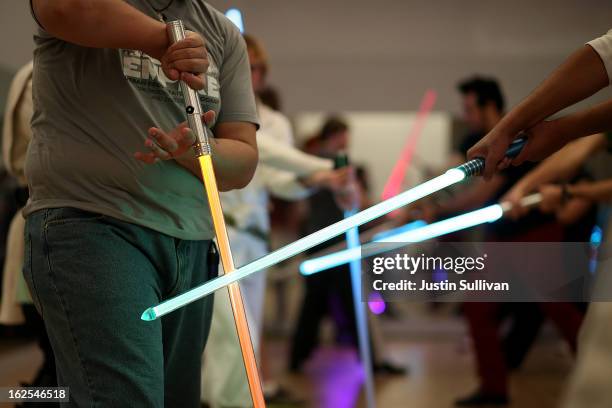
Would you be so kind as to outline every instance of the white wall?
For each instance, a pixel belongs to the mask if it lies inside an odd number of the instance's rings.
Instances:
[[[351,135],[348,153],[352,162],[359,165],[365,166],[369,177],[371,198],[376,200],[380,197],[386,182],[401,154],[417,116],[415,112],[345,112],[341,115],[347,122],[351,130]],[[438,112],[432,112],[428,116],[422,131],[405,180],[404,187],[413,185],[423,180],[423,170],[430,169],[441,169],[446,165],[451,146],[450,141],[451,120],[448,114]],[[294,120],[296,138],[298,142],[314,135],[319,130],[326,115],[322,112],[297,114]]]
[[[612,27],[612,0],[439,0],[435,1],[393,0],[372,1],[360,0],[234,0],[228,1],[212,0],[212,4],[223,10],[235,5],[243,10],[246,30],[262,38],[268,47],[272,62],[272,79],[281,89],[288,112],[308,111],[371,110],[394,111],[415,110],[425,90],[430,86],[439,92],[439,101],[435,109],[456,112],[458,103],[454,87],[458,79],[476,72],[497,75],[502,81],[510,103],[515,103],[535,86],[574,49]]]
[[[435,110],[457,111],[457,99],[454,87],[458,79],[475,72],[494,74],[502,80],[510,102],[515,103],[528,92],[569,53],[583,43],[612,27],[612,0],[449,0],[427,1],[405,0],[229,0],[212,0],[212,4],[223,10],[233,5],[243,9],[247,30],[261,37],[268,46],[273,65],[272,78],[282,91],[287,111],[293,113],[304,111],[400,111],[415,110],[425,90],[431,87],[439,92],[439,100]],[[0,8],[0,88],[3,80],[31,57],[33,23],[29,14],[28,0],[1,0]]]

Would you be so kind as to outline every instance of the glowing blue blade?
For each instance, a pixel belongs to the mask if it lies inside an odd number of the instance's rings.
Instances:
[[[347,249],[305,261],[300,264],[299,268],[301,274],[306,276],[324,270],[330,269],[336,266],[346,264],[355,259],[361,259],[362,246],[354,246]],[[373,242],[380,242],[382,239],[428,225],[424,221],[418,220],[400,227],[378,233],[373,238]]]
[[[233,23],[237,26],[240,32],[240,33],[244,33],[244,25],[241,11],[239,9],[235,8],[230,8],[225,12],[225,16]]]
[[[140,317],[144,320],[153,320],[210,294],[226,286],[296,255],[306,250],[344,233],[350,229],[364,224],[447,187],[463,180],[467,176],[463,171],[456,169],[450,169],[444,174],[406,191],[392,198],[379,203],[354,215],[313,233],[273,252],[228,274],[221,276],[146,310]]]
[[[422,220],[417,220],[412,222],[411,222],[402,226],[378,233],[372,237],[372,241],[379,241],[385,238],[399,234],[405,232],[424,227],[427,223]]]
[[[412,229],[374,240],[370,244],[337,252],[320,257],[304,261],[300,266],[300,272],[304,275],[310,275],[348,263],[354,260],[374,255],[390,250],[399,248],[409,243],[420,242],[485,223],[497,221],[503,216],[504,211],[501,205],[496,204],[487,207],[415,229]],[[382,243],[395,243],[399,245],[386,246],[375,245]]]
[[[351,261],[349,265],[350,269],[354,308],[357,330],[359,351],[361,362],[365,375],[365,382],[366,406],[369,408],[375,408],[375,401],[374,382],[372,368],[372,363],[368,322],[365,303],[361,301],[361,290],[362,286],[361,273],[361,259],[356,259]],[[347,248],[360,247],[360,240],[358,226],[348,230],[346,234]],[[345,212],[345,218],[352,216],[355,212]]]
[[[418,229],[410,231],[386,238],[380,241],[386,243],[403,243],[420,242],[485,223],[497,221],[503,216],[504,212],[502,208],[498,203],[490,206],[464,214],[434,223]]]

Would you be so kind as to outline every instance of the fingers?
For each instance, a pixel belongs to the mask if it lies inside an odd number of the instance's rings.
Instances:
[[[180,79],[184,81],[191,88],[197,91],[205,88],[206,84],[205,80],[203,75],[201,76],[185,72],[181,72]]]
[[[485,165],[483,170],[482,175],[485,179],[489,179],[492,175],[494,171],[496,166],[490,164],[493,162],[491,149],[484,139],[475,145],[470,149],[468,150],[467,155],[468,160],[471,160],[479,158],[485,160]]]
[[[191,59],[181,59],[169,64],[169,68],[175,69],[183,73],[191,73],[195,75],[203,74],[207,71],[209,64],[207,59],[201,58],[193,58]]]
[[[170,156],[177,150],[179,146],[177,140],[164,132],[160,129],[156,128],[150,128],[149,131],[149,139],[145,140],[145,145],[153,150],[159,149],[164,151]],[[163,157],[159,157],[163,159]]]
[[[498,171],[502,171],[509,167],[511,165],[512,161],[513,160],[507,157],[504,157],[498,164],[496,170]]]
[[[500,147],[499,145],[489,148],[486,156],[485,157],[485,167],[482,176],[487,180],[491,179],[498,169],[503,169],[505,164],[503,163],[504,159],[504,155],[505,147]]]
[[[137,160],[141,161],[147,164],[152,164],[158,161],[159,160],[155,155],[154,153],[149,153],[137,152],[133,155]]]
[[[152,154],[153,154],[158,158],[162,160],[168,160],[172,158],[172,155],[168,152],[164,150],[159,146],[151,139],[146,139],[145,142],[145,146],[150,149]]]
[[[514,166],[519,166],[526,162],[529,155],[530,148],[530,144],[529,139],[521,151],[515,158],[511,160],[511,164]]]
[[[168,54],[172,53],[177,50],[185,48],[205,48],[205,43],[202,37],[196,33],[190,31],[186,31],[185,35],[186,35],[184,39],[177,42],[173,44],[168,48],[166,53]]]
[[[209,66],[208,55],[204,41],[198,34],[191,32],[187,32],[187,37],[183,40],[177,42],[169,47],[162,58],[162,64],[165,72],[169,79],[174,80],[180,79],[186,82],[192,89],[199,90],[205,88],[205,82],[204,75],[207,71]]]
[[[211,110],[209,110],[202,115],[202,119],[203,119],[205,124],[210,126],[211,125],[214,123],[215,119],[215,112]]]
[[[178,61],[183,60],[200,59],[204,59],[208,62],[208,55],[205,49],[197,48],[180,48],[166,55],[165,59],[167,63],[172,64]],[[170,49],[167,51],[170,52]]]

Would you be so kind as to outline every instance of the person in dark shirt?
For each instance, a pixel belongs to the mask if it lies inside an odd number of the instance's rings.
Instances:
[[[353,310],[353,304],[349,267],[345,265],[328,270],[324,273],[305,277],[305,293],[292,342],[290,356],[290,371],[299,371],[317,345],[319,328],[323,318],[329,314],[333,318],[339,335],[356,332],[356,325]],[[337,203],[333,192],[322,189],[312,195],[308,200],[310,211],[302,226],[302,234],[307,235],[318,230],[343,219],[344,211]],[[330,118],[326,122],[317,136],[309,141],[306,145],[308,152],[322,157],[333,158],[341,152],[346,150],[348,145],[349,131],[348,125],[342,120],[337,118]],[[342,235],[306,251],[306,253],[314,253],[345,239]],[[355,339],[350,338],[346,341],[355,343]]]

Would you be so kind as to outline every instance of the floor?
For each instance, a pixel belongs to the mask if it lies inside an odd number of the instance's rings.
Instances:
[[[409,367],[410,375],[397,377],[380,377],[375,380],[377,407],[436,408],[451,407],[454,399],[473,390],[476,385],[471,354],[461,321],[455,318],[446,317],[439,319],[429,319],[425,322],[406,321],[399,325],[397,321],[383,322],[382,326],[386,341],[386,355],[394,362]],[[364,407],[361,391],[363,375],[354,350],[326,345],[317,352],[299,375],[288,375],[284,373],[287,342],[284,338],[267,339],[264,355],[267,377],[278,378],[304,400],[307,407],[342,408]],[[557,406],[571,365],[571,358],[552,330],[546,330],[530,354],[521,371],[511,376],[512,408],[552,408]],[[9,386],[30,380],[41,357],[34,343],[19,344],[14,341],[0,340],[0,385]]]
[[[471,354],[463,342],[447,339],[436,340],[392,341],[387,344],[388,356],[395,362],[409,367],[409,375],[399,377],[390,376],[375,378],[376,402],[378,407],[431,408],[452,407],[453,400],[474,390],[476,385]],[[309,401],[307,406],[333,408],[365,407],[361,388],[363,376],[354,350],[326,347],[318,352],[309,363],[302,374],[282,377],[285,384],[289,385],[301,397]],[[520,371],[511,376],[512,408],[557,408],[571,365],[571,359],[563,347],[553,340],[546,340],[536,346]],[[275,342],[268,346],[274,350],[274,356],[286,350],[285,343]]]

